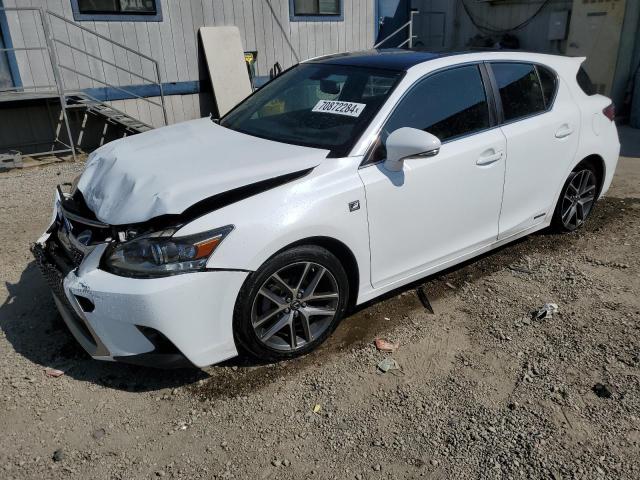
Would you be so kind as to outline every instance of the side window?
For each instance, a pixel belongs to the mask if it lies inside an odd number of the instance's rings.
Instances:
[[[557,88],[557,78],[555,74],[549,69],[539,65],[536,66],[541,84],[543,92],[545,104],[547,110],[551,105],[555,97]]]
[[[427,131],[443,141],[489,128],[489,110],[481,75],[477,65],[454,68],[434,74],[418,82],[399,103],[387,122],[384,129],[386,135],[401,127],[411,127]]]
[[[530,64],[510,63],[492,63],[492,69],[499,89],[505,121],[511,121],[537,113],[541,112],[545,110],[545,104],[542,89],[534,66]]]
[[[489,108],[480,72],[477,64],[463,67],[457,67],[431,75],[417,82],[400,101],[385,124],[375,147],[366,163],[375,163],[386,158],[385,141],[389,134],[399,128],[410,127],[427,131],[444,141],[490,128]]]

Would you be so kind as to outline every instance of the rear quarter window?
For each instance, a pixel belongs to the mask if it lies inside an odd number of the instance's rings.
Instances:
[[[577,74],[576,79],[578,84],[585,94],[591,96],[597,93],[596,89],[589,76],[582,66],[580,67]]]

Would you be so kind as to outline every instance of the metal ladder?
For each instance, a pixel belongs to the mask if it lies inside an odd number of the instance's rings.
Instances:
[[[65,95],[66,101],[66,108],[71,109],[78,108],[105,118],[108,123],[119,126],[127,132],[131,134],[140,133],[153,129],[153,126],[135,118],[124,112],[102,101],[98,100],[83,92],[69,93]]]
[[[142,104],[148,108],[148,118],[157,117],[159,126],[169,124],[158,62],[153,58],[49,10],[37,7],[0,7],[5,13],[13,12],[19,25],[21,15],[30,15],[36,17],[42,29],[43,43],[17,48],[13,47],[0,49],[6,52],[28,52],[39,51],[46,52],[53,80],[43,84],[25,85],[0,91],[0,95],[14,94],[35,96],[56,94],[61,104],[60,123],[64,123],[69,143],[62,141],[58,135],[55,141],[65,147],[37,153],[30,155],[70,152],[75,159],[76,147],[68,119],[68,110],[80,110],[100,116],[109,124],[120,126],[126,135],[144,132],[154,128],[153,124],[114,106],[116,100],[136,100],[136,110]],[[152,86],[156,99],[136,94],[138,86]],[[118,93],[122,97],[112,101],[106,91]],[[105,90],[104,98],[99,98],[95,91]],[[108,60],[103,54],[103,50],[113,53]]]

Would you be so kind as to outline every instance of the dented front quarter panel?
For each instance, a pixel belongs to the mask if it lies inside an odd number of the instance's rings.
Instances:
[[[340,242],[349,248],[358,263],[359,291],[370,290],[368,228],[364,187],[356,171],[363,157],[330,158],[304,177],[202,216],[189,223],[176,232],[176,236],[185,236],[229,224],[234,224],[235,228],[216,250],[209,260],[207,267],[215,269],[239,269],[253,271],[258,269],[268,258],[289,245],[316,237],[327,237]],[[351,211],[349,203],[359,201],[360,208]]]

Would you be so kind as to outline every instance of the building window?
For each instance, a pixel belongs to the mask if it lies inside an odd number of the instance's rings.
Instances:
[[[295,21],[339,21],[343,20],[342,0],[290,0],[290,20]]]
[[[162,21],[160,0],[71,0],[74,19],[80,21],[86,20],[97,21]]]

